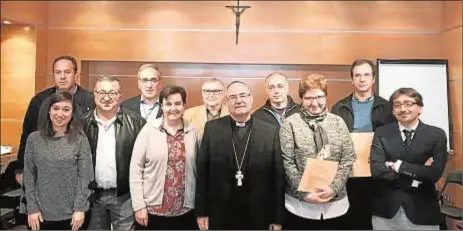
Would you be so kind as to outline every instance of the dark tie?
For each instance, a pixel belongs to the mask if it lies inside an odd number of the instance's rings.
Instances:
[[[412,136],[414,132],[414,130],[408,130],[404,129],[403,132],[405,136],[404,146],[406,147],[406,148],[410,146],[412,140]]]

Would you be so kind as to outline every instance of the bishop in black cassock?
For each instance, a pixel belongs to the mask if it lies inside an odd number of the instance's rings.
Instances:
[[[234,81],[227,88],[227,104],[230,115],[206,123],[200,150],[198,155],[195,206],[199,228],[204,229],[226,229],[230,230],[245,229],[281,229],[282,215],[284,208],[284,173],[279,140],[278,127],[251,116],[251,111],[253,99],[248,86],[244,82]]]

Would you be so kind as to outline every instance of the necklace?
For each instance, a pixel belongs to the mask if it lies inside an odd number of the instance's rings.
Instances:
[[[251,133],[251,131],[250,131],[248,136],[242,159],[241,158],[241,163],[238,162],[238,160],[236,152],[234,139],[232,139],[233,149],[236,162],[238,169],[237,174],[236,172],[235,177],[237,180],[237,186],[242,186],[242,181],[244,178],[244,176],[241,170],[245,157],[249,142]]]

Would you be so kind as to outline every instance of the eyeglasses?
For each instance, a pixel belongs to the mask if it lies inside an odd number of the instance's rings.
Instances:
[[[218,95],[222,92],[224,91],[220,89],[203,89],[202,91],[205,95],[209,95],[213,94],[214,95]]]
[[[324,95],[317,95],[319,96],[310,97],[312,96],[304,97],[303,98],[304,100],[311,101],[315,100],[320,101],[326,98],[326,96]]]
[[[405,108],[410,108],[414,105],[418,103],[411,101],[406,101],[402,103],[399,102],[393,103],[393,108],[395,109],[399,109],[403,106],[407,107]]]
[[[103,98],[107,95],[109,96],[107,97],[114,98],[119,95],[120,92],[111,91],[107,92],[103,91],[95,91],[95,92],[99,98]]]
[[[139,78],[139,80],[144,84],[148,84],[146,83],[150,82],[154,84],[158,83],[160,79],[154,78],[148,78],[150,79],[146,78]]]
[[[238,99],[244,100],[248,98],[248,96],[249,98],[251,94],[249,93],[245,94],[233,95],[231,95],[227,97],[228,99],[229,100],[233,102],[237,102]]]
[[[278,90],[284,89],[285,86],[281,84],[278,85],[274,86],[276,85],[271,85],[266,88],[270,91],[272,91],[278,89],[280,89]]]

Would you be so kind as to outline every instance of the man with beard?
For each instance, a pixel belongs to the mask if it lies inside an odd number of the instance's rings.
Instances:
[[[141,115],[145,120],[150,121],[162,117],[162,111],[160,110],[159,95],[162,86],[161,83],[161,74],[157,67],[152,64],[144,64],[139,68],[138,75],[138,87],[140,90],[141,94],[126,100],[121,105]]]
[[[225,95],[223,82],[215,78],[207,79],[202,86],[202,96],[204,105],[202,105],[187,109],[184,114],[184,118],[192,123],[198,130],[198,137],[201,138],[203,133],[204,127],[207,121],[219,118],[225,116],[229,114],[227,107],[223,105],[224,97]]]
[[[276,127],[257,118],[252,117],[250,112],[253,104],[253,97],[247,84],[240,81],[234,81],[227,86],[226,101],[230,115],[206,123],[203,138],[198,156],[195,206],[198,225],[201,230],[210,229],[225,229],[229,230],[238,229],[268,229],[277,230],[281,229],[282,215],[284,207],[284,174],[278,130]]]
[[[264,105],[253,114],[253,116],[260,119],[270,123],[275,124],[278,128],[282,124],[283,120],[296,112],[299,107],[288,94],[289,88],[286,76],[281,73],[275,72],[268,75],[265,79],[265,86],[266,92],[268,99]]]
[[[435,184],[441,177],[447,161],[447,138],[445,133],[442,129],[423,123],[419,118],[422,112],[423,100],[422,95],[412,88],[400,88],[391,94],[390,102],[393,106],[393,114],[399,122],[389,124],[379,128],[375,132],[371,149],[370,165],[374,186],[372,205],[372,222],[374,230],[439,230],[441,215]]]
[[[373,132],[379,127],[394,121],[391,107],[388,101],[374,93],[373,89],[376,73],[373,61],[360,59],[353,62],[351,66],[351,76],[354,92],[345,98],[337,102],[332,108],[331,113],[339,116],[343,119],[351,133],[364,133]],[[346,183],[348,197],[350,204],[349,210],[346,215],[345,224],[345,229],[355,230],[359,229],[364,230],[372,230],[371,219],[371,177],[350,177]]]
[[[89,141],[91,148],[94,166],[95,180],[89,187],[94,190],[94,196],[90,210],[88,229],[95,230],[108,230],[112,227],[116,230],[127,230],[131,229],[134,223],[134,219],[129,188],[129,170],[132,151],[137,135],[145,124],[145,120],[134,112],[123,107],[120,107],[120,99],[122,91],[120,81],[114,77],[106,77],[104,76],[97,79],[94,89],[96,109],[88,112],[82,116],[82,121],[83,127]]]

